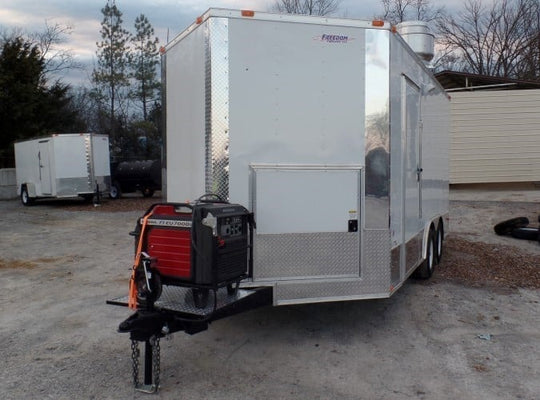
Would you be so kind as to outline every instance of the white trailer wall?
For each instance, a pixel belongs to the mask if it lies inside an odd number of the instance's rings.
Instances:
[[[540,90],[505,90],[462,92],[451,93],[451,112],[450,183],[456,184],[471,183],[498,183],[540,181]]]
[[[427,162],[430,194],[423,198],[416,176],[424,138],[421,134],[422,106],[427,110],[426,125],[430,133],[447,136],[444,121],[436,119],[446,111],[447,99],[442,89],[412,51],[402,49],[405,44],[386,25],[376,29],[371,22],[256,13],[252,19],[232,10],[209,10],[200,20],[166,46],[167,111],[167,201],[179,202],[194,199],[206,192],[216,193],[249,208],[256,214],[257,228],[253,243],[254,268],[252,281],[245,284],[274,286],[274,304],[280,304],[381,297],[387,297],[405,279],[405,257],[410,258],[409,269],[420,262],[427,224],[447,210],[433,201],[447,182],[447,177],[437,175],[442,169]],[[444,164],[444,147],[428,136],[424,146],[437,148],[431,159]],[[391,244],[395,246],[396,274],[391,276]],[[404,242],[412,243],[415,251],[405,251]],[[413,148],[411,161],[407,164],[404,155]],[[404,90],[408,78],[414,93]],[[418,214],[424,204],[429,212]],[[400,211],[405,205],[410,213]]]
[[[167,85],[166,96],[166,121],[167,130],[174,130],[180,133],[173,135],[167,134],[166,158],[167,162],[167,200],[181,202],[195,199],[205,193],[205,92],[206,74],[205,35],[207,21],[204,25],[196,29],[173,46],[168,49],[165,60]]]
[[[448,211],[448,155],[449,101],[442,88],[408,47],[404,46],[400,37],[392,35],[390,43],[391,55],[390,91],[391,95],[390,118],[390,167],[391,171],[390,186],[390,221],[392,248],[392,283],[401,282],[425,255],[423,253],[428,224],[438,216],[444,216]]]

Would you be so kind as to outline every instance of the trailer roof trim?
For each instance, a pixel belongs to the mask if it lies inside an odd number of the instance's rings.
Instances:
[[[384,21],[376,20],[376,25],[373,20],[369,20],[338,18],[331,18],[319,16],[291,14],[281,14],[262,12],[250,10],[239,10],[216,8],[210,8],[203,14],[197,18],[195,22],[169,42],[165,47],[166,51],[177,42],[186,36],[199,26],[203,22],[212,17],[219,17],[226,18],[258,20],[281,22],[291,22],[320,25],[376,29],[391,30],[392,28],[391,24]]]

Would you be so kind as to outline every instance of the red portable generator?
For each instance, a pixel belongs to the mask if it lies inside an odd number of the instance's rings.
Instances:
[[[153,205],[138,222],[135,233],[137,252],[141,253],[137,286],[139,303],[143,300],[148,300],[151,292],[152,302],[160,296],[162,284],[192,287],[195,301],[204,307],[210,289],[216,290],[226,285],[231,294],[234,290],[232,284],[238,285],[239,281],[251,275],[252,256],[251,247],[254,221],[252,213],[242,206],[221,201],[201,201],[196,203],[165,203]]]

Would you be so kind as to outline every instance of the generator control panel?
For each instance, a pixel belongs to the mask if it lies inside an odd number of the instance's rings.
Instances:
[[[242,217],[240,216],[235,216],[233,217],[226,217],[221,220],[220,233],[221,237],[232,236],[238,236],[242,235],[244,231]]]

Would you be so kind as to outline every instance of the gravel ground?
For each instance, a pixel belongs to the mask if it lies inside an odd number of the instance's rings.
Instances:
[[[207,331],[193,336],[178,333],[172,340],[162,340],[161,389],[155,399],[185,399],[387,399],[539,399],[540,387],[540,332],[539,283],[540,243],[496,236],[492,228],[495,223],[517,216],[526,216],[534,222],[540,211],[537,201],[494,201],[481,196],[473,199],[452,199],[450,215],[451,221],[442,262],[430,281],[408,281],[392,298],[380,300],[261,308],[217,322]],[[0,391],[2,399],[142,399],[148,396],[132,390],[129,337],[115,332],[117,325],[130,314],[127,309],[106,305],[104,300],[126,293],[133,245],[129,232],[142,212],[159,198],[143,199],[135,196],[117,201],[105,201],[98,207],[78,202],[49,202],[25,209],[15,201],[0,201],[0,241],[3,251],[0,257],[0,300],[2,307],[0,330],[0,356],[5,367],[0,370]]]

